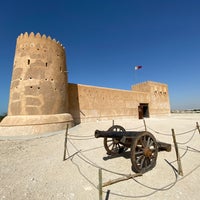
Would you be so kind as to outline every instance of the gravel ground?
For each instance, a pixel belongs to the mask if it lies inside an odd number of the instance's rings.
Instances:
[[[11,200],[22,200],[26,199],[35,200],[43,199],[48,200],[61,200],[65,199],[70,200],[83,200],[81,199],[94,200],[99,199],[99,192],[97,188],[99,182],[98,178],[99,168],[102,168],[103,182],[122,177],[122,174],[135,174],[131,169],[130,151],[129,151],[113,158],[107,155],[103,145],[103,138],[94,138],[95,129],[106,130],[112,125],[112,121],[101,121],[93,123],[83,123],[68,130],[67,151],[66,160],[63,162],[65,134],[65,130],[38,136],[9,137],[5,136],[0,136],[0,200],[8,199]],[[114,184],[103,188],[103,199],[116,200],[126,199],[171,200],[177,199],[186,200],[191,199],[195,200],[199,199],[200,181],[199,175],[200,171],[200,135],[197,129],[195,132],[196,122],[200,121],[200,114],[173,114],[169,117],[151,118],[145,119],[146,125],[149,132],[153,133],[157,140],[173,144],[171,152],[159,152],[158,155],[156,167],[141,176]],[[144,125],[143,120],[132,119],[134,120],[115,120],[115,124],[121,125],[127,130],[144,130]],[[175,131],[180,153],[183,172],[183,176],[178,175],[176,171],[178,168],[176,160],[176,155],[172,138],[172,127]]]

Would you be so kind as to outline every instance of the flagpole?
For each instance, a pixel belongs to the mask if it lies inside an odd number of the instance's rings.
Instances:
[[[135,83],[137,83],[137,80],[136,71],[141,69],[142,67],[140,64],[139,66],[135,66],[134,69],[135,73],[134,71],[134,75]]]
[[[134,83],[136,84],[137,83],[137,79],[135,78],[137,78],[136,75],[136,70],[134,70]]]

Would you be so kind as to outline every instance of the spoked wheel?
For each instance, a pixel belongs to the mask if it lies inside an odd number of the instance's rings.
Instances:
[[[131,154],[132,170],[137,173],[144,173],[150,170],[155,167],[157,158],[158,150],[157,143],[155,138],[151,133],[147,132],[144,132],[140,134],[133,140],[133,143],[131,149]]]
[[[127,149],[121,142],[120,144],[120,139],[116,138],[104,138],[104,146],[106,150],[108,155],[113,155],[121,153]],[[109,131],[124,132],[126,131],[123,127],[118,125],[115,125],[111,127],[107,130]]]

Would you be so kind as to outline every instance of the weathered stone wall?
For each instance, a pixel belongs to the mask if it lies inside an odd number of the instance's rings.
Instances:
[[[167,85],[159,83],[151,82],[145,82],[132,87],[132,91],[121,90],[91,86],[76,84],[69,84],[69,111],[72,115],[76,124],[85,121],[90,121],[106,119],[123,118],[127,118],[131,117],[138,118],[138,106],[142,103],[148,104],[149,110],[149,115],[166,114],[170,114],[170,109],[168,95]]]
[[[10,97],[9,104],[8,115],[40,115],[53,114],[66,113],[68,105],[66,104],[67,100],[66,96],[67,90],[66,62],[65,51],[61,44],[44,35],[42,37],[39,33],[35,35],[32,33],[29,35],[26,33],[20,35],[17,39],[12,78],[10,90]]]

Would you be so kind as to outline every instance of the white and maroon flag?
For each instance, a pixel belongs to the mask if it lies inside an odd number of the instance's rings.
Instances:
[[[142,68],[142,66],[135,66],[135,70],[138,70]]]

